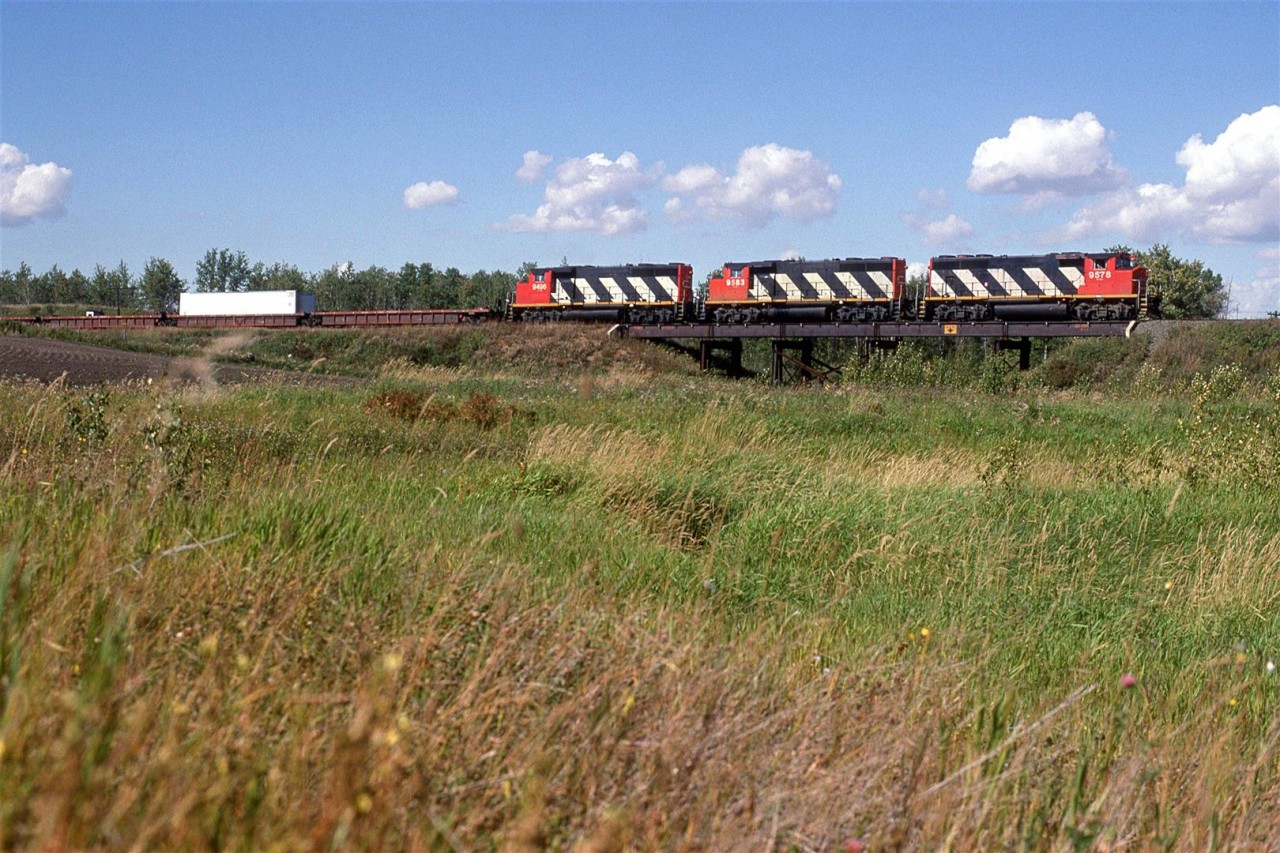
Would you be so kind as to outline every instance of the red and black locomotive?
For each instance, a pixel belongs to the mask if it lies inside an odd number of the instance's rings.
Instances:
[[[818,260],[778,260],[725,264],[722,276],[711,278],[703,308],[704,319],[719,323],[790,322],[874,322],[897,318],[906,279],[906,262],[899,257]]]
[[[1135,266],[1130,254],[1116,253],[1069,253],[1033,256],[942,256],[931,259],[927,287],[917,312],[921,320],[956,321],[1066,319],[1078,321],[1138,319],[1156,306],[1150,304],[1146,267]]]
[[[692,268],[686,264],[673,263],[612,266],[566,266],[534,269],[517,286],[508,312],[513,319],[532,321],[567,320],[588,320],[643,324],[664,323],[693,318]]]
[[[906,261],[897,257],[730,262],[708,280],[708,290],[701,302],[694,299],[691,266],[682,263],[609,266],[566,266],[535,269],[517,285],[508,313],[517,320],[592,320],[636,324],[661,324],[682,321],[728,324],[822,322],[851,323],[906,321],[945,323],[1014,320],[1072,321],[1132,320],[1158,314],[1158,295],[1148,289],[1148,271],[1125,252],[1034,255],[948,255],[931,258],[924,292],[915,297],[908,294]]]

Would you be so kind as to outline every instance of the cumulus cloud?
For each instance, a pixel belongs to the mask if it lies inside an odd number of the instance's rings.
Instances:
[[[772,143],[745,149],[740,156],[734,174],[725,176],[715,167],[705,164],[688,166],[664,179],[662,188],[673,195],[664,206],[667,215],[676,222],[699,218],[711,220],[735,219],[749,226],[759,227],[778,217],[804,221],[831,215],[835,209],[837,196],[842,186],[841,178],[809,151],[793,149]]]
[[[974,228],[967,220],[953,212],[943,217],[940,212],[949,206],[949,201],[946,191],[942,189],[933,190],[923,189],[916,194],[924,209],[920,212],[908,212],[901,215],[903,223],[921,234],[922,241],[929,244],[953,244],[974,234]]]
[[[925,208],[942,210],[950,207],[950,202],[948,194],[946,190],[941,188],[931,190],[927,188],[917,191],[917,198]]]
[[[541,179],[544,173],[545,167],[553,160],[552,156],[543,154],[534,149],[524,153],[522,166],[515,173],[518,180],[527,183],[531,183]]]
[[[1125,181],[1127,174],[1114,163],[1108,144],[1108,132],[1092,112],[1080,112],[1070,119],[1046,119],[1036,116],[1021,117],[1012,123],[1007,136],[987,139],[976,149],[966,186],[974,192],[988,194],[1020,194],[1027,197],[1028,206],[1037,206],[1067,196],[1084,195],[1115,188]]]
[[[1280,247],[1271,247],[1260,252],[1257,257],[1261,265],[1252,281],[1243,285],[1233,285],[1230,294],[1230,313],[1245,317],[1265,317],[1268,313],[1280,311]]]
[[[411,210],[419,210],[433,206],[456,204],[459,200],[459,192],[458,188],[445,182],[437,180],[429,182],[418,182],[407,187],[403,194],[403,203],[405,208]]]
[[[66,214],[65,203],[70,193],[72,171],[52,162],[36,165],[31,163],[29,156],[10,143],[0,143],[0,224],[7,226],[22,226],[37,218],[55,219]]]
[[[655,184],[663,168],[661,163],[646,171],[635,154],[625,150],[613,161],[601,153],[592,153],[586,157],[562,161],[546,184],[543,202],[532,215],[513,215],[506,222],[495,226],[503,230],[517,232],[580,231],[612,235],[642,231],[647,225],[646,215],[632,193]],[[531,162],[527,153],[521,171]]]
[[[972,235],[974,231],[973,227],[968,221],[953,212],[940,220],[922,222],[919,227],[925,241],[929,243],[940,244],[951,243]]]
[[[928,262],[917,261],[908,263],[906,273],[908,279],[921,278],[927,276],[929,267]]]
[[[1239,116],[1211,143],[1205,143],[1199,134],[1192,136],[1176,154],[1176,162],[1187,171],[1182,187],[1166,183],[1148,184],[1111,193],[1077,212],[1062,231],[1071,238],[1116,232],[1131,240],[1167,239],[1172,233],[1216,243],[1241,242],[1266,242],[1280,240],[1280,105],[1269,105],[1254,113]]]

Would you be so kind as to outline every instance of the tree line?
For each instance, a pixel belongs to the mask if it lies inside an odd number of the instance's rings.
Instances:
[[[339,264],[317,273],[307,273],[288,263],[250,263],[244,252],[211,248],[199,261],[191,289],[200,292],[242,292],[252,290],[304,290],[314,292],[321,310],[434,309],[484,307],[500,311],[519,280],[537,264],[528,261],[514,272],[481,270],[467,275],[455,267],[440,269],[429,263],[405,263],[397,272],[377,265],[356,272],[350,264]],[[119,312],[177,310],[179,295],[189,284],[178,276],[169,260],[152,257],[139,275],[133,275],[124,261],[109,269],[99,264],[89,276],[76,269],[67,274],[56,265],[38,276],[23,262],[17,270],[0,270],[0,305],[76,305]],[[1107,251],[1133,252],[1141,264],[1149,268],[1150,282],[1161,290],[1163,316],[1173,319],[1217,318],[1227,309],[1227,294],[1222,277],[1198,261],[1175,257],[1167,244],[1157,244],[1145,251],[1123,246],[1110,247]],[[908,290],[915,295],[924,287],[923,277],[912,277]],[[704,296],[707,281],[720,270],[713,270],[697,287]]]
[[[66,273],[57,265],[38,275],[24,262],[15,270],[0,270],[0,305],[74,305],[117,313],[136,311],[177,311],[180,294],[188,289],[200,292],[239,292],[263,290],[301,290],[315,292],[321,310],[435,309],[485,307],[501,311],[518,280],[537,264],[528,261],[515,272],[480,270],[466,275],[456,267],[438,268],[431,263],[406,263],[395,272],[379,265],[356,271],[351,264],[339,264],[320,272],[305,272],[290,263],[251,263],[244,252],[211,248],[197,264],[195,280],[188,282],[181,278],[167,259],[152,257],[139,274],[134,274],[123,260],[110,269],[99,265],[88,275],[76,269]]]

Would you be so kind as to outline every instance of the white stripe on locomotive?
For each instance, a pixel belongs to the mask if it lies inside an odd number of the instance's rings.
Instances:
[[[670,294],[675,294],[675,283],[669,276],[656,276],[648,280],[642,276],[632,276],[627,279],[638,295],[639,302],[657,302],[668,301],[666,296],[659,292],[661,288]]]
[[[848,291],[851,299],[864,300],[874,298],[852,272],[846,271],[835,271],[834,276]],[[832,300],[845,298],[835,294],[820,273],[808,271],[805,275],[807,281],[817,289],[819,299]],[[880,289],[882,293],[888,294],[892,292],[892,285],[888,275],[879,271],[870,271],[866,273]]]
[[[613,277],[601,277],[600,281],[606,289],[609,295],[611,302],[624,302],[628,301],[621,288]]]
[[[780,285],[786,295],[786,299],[790,300],[803,298],[803,294],[798,286],[787,273],[775,273],[773,277],[775,284]]]
[[[807,298],[788,273],[764,273],[753,276],[748,298],[753,300],[770,301],[779,298],[772,295],[768,286],[770,279],[777,288],[781,288],[787,300],[801,300]],[[816,291],[816,299],[826,301],[837,300],[846,298],[835,294],[820,272],[807,271],[803,273],[805,282]],[[837,271],[834,276],[849,290],[851,296],[847,298],[863,300],[873,298],[858,280],[853,273],[845,271]],[[892,282],[888,274],[880,271],[867,272],[886,295],[892,292]]]
[[[1040,265],[1021,268],[1021,272],[1039,288],[1041,293],[1027,292],[1005,269],[991,268],[983,270],[1001,286],[1008,297],[1041,296],[1051,297],[1063,295],[1062,291]],[[944,297],[952,297],[957,295],[947,281],[947,273],[953,274],[973,297],[991,297],[991,292],[973,270],[960,269],[956,270],[933,270],[932,288],[935,294]],[[1083,272],[1079,267],[1062,265],[1057,271],[1072,283],[1077,290],[1084,284]]]
[[[803,273],[806,282],[816,289],[817,293],[816,298],[824,300],[829,300],[835,298],[829,286],[820,273],[810,271]]]
[[[636,291],[638,302],[657,302],[670,301],[671,297],[666,294],[676,294],[676,280],[670,276],[657,276],[653,279],[647,279],[642,276],[626,276],[625,281]],[[556,278],[551,300],[558,304],[570,304],[574,302],[565,286],[566,282],[571,281],[578,291],[580,304],[600,304],[602,300],[593,287],[590,279],[579,277],[571,279]],[[604,276],[596,280],[604,287],[609,295],[608,302],[625,303],[633,301],[626,293],[619,283],[620,277]],[[655,285],[660,284],[665,294]]]

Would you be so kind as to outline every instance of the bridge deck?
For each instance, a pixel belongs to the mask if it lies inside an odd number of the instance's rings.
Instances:
[[[938,323],[894,322],[868,323],[785,323],[741,325],[694,323],[618,326],[610,333],[641,339],[686,339],[709,340],[751,338],[860,338],[876,340],[892,340],[908,338],[955,337],[999,338],[1129,336],[1137,325],[1136,321],[1057,322],[1003,321]]]

